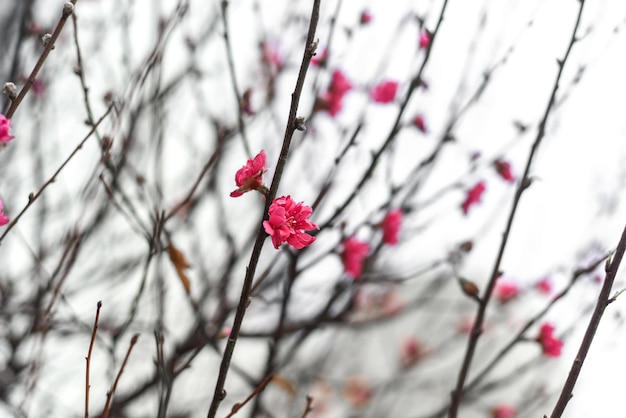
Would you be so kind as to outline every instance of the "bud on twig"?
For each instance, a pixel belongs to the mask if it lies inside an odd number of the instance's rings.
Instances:
[[[459,283],[461,286],[462,290],[465,294],[480,303],[479,290],[477,286],[474,282],[468,280],[461,277],[459,278],[458,279]]]
[[[12,82],[8,82],[4,84],[4,93],[10,98],[8,99],[14,100],[17,96],[17,89],[16,85]]]
[[[306,127],[305,125],[306,119],[303,117],[297,117],[295,121],[295,128],[300,131],[306,131]]]
[[[47,33],[42,36],[41,40],[44,47],[48,47],[47,46],[50,41],[52,37],[53,36],[49,33]]]
[[[74,9],[74,5],[70,2],[66,2],[63,7],[63,17],[67,18],[68,17],[72,14]]]

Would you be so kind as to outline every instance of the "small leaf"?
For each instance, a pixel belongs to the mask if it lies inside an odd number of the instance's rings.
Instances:
[[[190,265],[185,258],[182,252],[175,247],[172,243],[169,243],[167,248],[169,255],[170,260],[175,268],[180,279],[184,287],[187,294],[190,294],[190,282],[184,270],[185,269],[190,267]]]
[[[276,384],[277,385],[291,396],[295,396],[297,392],[295,386],[290,381],[283,377],[279,375],[274,375],[272,378],[272,382]]]

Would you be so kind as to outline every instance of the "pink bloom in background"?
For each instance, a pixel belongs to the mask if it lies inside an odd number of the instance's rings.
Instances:
[[[11,121],[2,114],[0,114],[0,143],[6,143],[14,139],[14,136],[11,136],[10,133]]]
[[[36,79],[32,86],[31,90],[35,96],[40,97],[40,98],[44,96],[46,92],[46,86],[43,81],[40,80],[42,79]]]
[[[427,129],[425,124],[424,117],[421,115],[417,115],[413,120],[413,125],[419,130],[423,133],[427,133]]]
[[[419,48],[421,49],[425,49],[429,48],[431,41],[431,37],[428,31],[426,30],[422,30],[419,37]]]
[[[502,279],[498,279],[495,286],[494,290],[496,299],[501,303],[506,303],[518,296],[520,293],[520,288],[518,284],[510,280]]]
[[[372,100],[375,102],[385,104],[392,102],[395,98],[398,89],[399,83],[396,81],[383,81],[375,86],[370,92]]]
[[[269,208],[269,219],[263,222],[263,226],[266,232],[271,236],[274,247],[277,249],[285,242],[297,249],[301,249],[309,245],[315,241],[316,238],[304,232],[319,228],[316,224],[307,219],[312,213],[312,209],[301,202],[297,203],[289,196],[283,196],[274,200]]]
[[[535,288],[542,293],[546,295],[550,295],[552,292],[553,285],[549,277],[545,277],[539,281],[535,284]]]
[[[512,174],[512,169],[510,163],[499,159],[494,162],[495,168],[500,177],[510,183],[515,182],[515,177],[513,173]]]
[[[349,92],[353,87],[349,80],[341,70],[334,70],[328,91],[318,98],[315,106],[316,110],[325,110],[333,117],[337,115],[341,110],[343,105],[343,98],[347,92]]]
[[[262,59],[267,65],[276,69],[279,69],[283,67],[284,63],[282,55],[279,51],[277,43],[262,42]]]
[[[405,339],[402,343],[400,347],[400,358],[403,368],[409,368],[413,366],[423,359],[426,354],[426,350],[424,348],[422,344],[416,337],[412,336]]]
[[[3,211],[3,203],[1,199],[0,202],[0,226],[6,225],[9,221],[9,219],[5,214]]]
[[[328,52],[327,48],[321,48],[323,49],[317,51],[315,56],[312,57],[311,61],[311,65],[316,66],[318,66],[325,65],[328,59]]]
[[[363,25],[365,25],[371,22],[372,18],[372,14],[367,10],[365,10],[361,13],[360,18],[360,23]]]
[[[333,94],[342,98],[346,93],[350,91],[353,87],[349,80],[341,70],[335,70],[332,75],[331,83],[329,89],[329,93]]]
[[[485,190],[486,190],[486,186],[484,181],[479,181],[473,188],[468,191],[466,198],[462,205],[462,209],[465,215],[468,213],[470,208],[481,201],[481,197]]]
[[[265,166],[266,164],[266,155],[264,150],[261,150],[258,155],[252,159],[248,159],[247,163],[240,169],[236,172],[235,179],[238,188],[229,194],[232,197],[239,197],[244,193],[253,190],[257,190],[263,187],[262,181],[262,177],[266,170]]]
[[[346,379],[343,392],[345,398],[354,408],[361,408],[367,405],[370,401],[373,395],[373,390],[365,378],[360,376],[351,376]]]
[[[341,254],[341,258],[343,262],[345,273],[355,279],[359,278],[362,272],[363,262],[369,252],[370,248],[368,243],[360,241],[353,236],[343,240],[343,250]]]
[[[541,326],[539,334],[536,338],[536,341],[542,346],[543,354],[548,357],[559,357],[564,343],[553,335],[554,331],[554,326],[549,323],[545,323]]]
[[[402,211],[400,209],[396,209],[388,212],[381,224],[381,228],[383,229],[383,243],[391,245],[396,245],[398,242],[398,238],[402,223],[403,215]]]
[[[498,405],[492,409],[492,418],[515,418],[517,413],[516,409],[513,407],[509,405]]]

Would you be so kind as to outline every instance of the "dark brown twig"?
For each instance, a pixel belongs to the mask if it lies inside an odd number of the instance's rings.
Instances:
[[[592,343],[605,309],[611,303],[610,294],[618,269],[626,249],[626,227],[625,227],[612,260],[607,260],[605,271],[606,271],[605,279],[594,310],[577,354],[575,358],[566,381],[562,389],[561,394],[557,402],[551,415],[551,418],[560,418],[572,396],[573,390],[587,354]]]
[[[263,379],[263,380],[254,390],[244,401],[240,403],[236,403],[233,407],[231,411],[225,418],[229,418],[233,416],[251,400],[257,395],[263,391],[266,387],[273,379],[273,375],[269,375]]]
[[[208,413],[208,418],[215,418],[221,400],[226,396],[224,386],[241,326],[249,301],[252,284],[266,235],[262,222],[259,222],[259,228],[245,277],[231,332],[221,361],[219,373],[210,407]],[[320,0],[315,0],[312,9],[308,33],[296,86],[292,96],[290,111],[280,155],[278,159],[274,175],[267,198],[263,214],[263,219],[267,217],[268,209],[276,195],[288,155],[292,137],[296,129],[297,110],[306,75],[311,59],[315,52],[316,45],[314,39],[319,17]]]
[[[303,413],[301,418],[305,418],[307,417],[309,413],[313,411],[313,405],[312,407],[313,399],[310,395],[307,395],[306,400],[306,404],[305,409]]]
[[[576,41],[576,35],[581,19],[584,4],[584,0],[580,0],[580,7],[567,49],[563,58],[558,61],[558,70],[549,100],[538,128],[537,136],[530,150],[522,180],[518,185],[512,206],[502,238],[501,244],[494,265],[488,284],[485,288],[482,301],[479,305],[473,327],[469,337],[464,359],[460,369],[455,389],[451,395],[451,401],[448,418],[456,418],[463,394],[467,377],[481,332],[487,308],[496,280],[499,276],[501,262],[512,227],[513,221],[523,193],[530,184],[529,173],[533,160],[545,134],[546,126],[554,104],[556,95],[565,64]]]
[[[97,331],[99,319],[100,311],[102,306],[102,302],[98,300],[97,306],[97,310],[94,323],[87,357],[86,358],[86,375],[85,398],[85,418],[89,418],[89,395],[90,385],[89,381],[91,357]]]
[[[103,413],[101,418],[108,418],[110,411],[111,402],[115,391],[128,360],[130,356],[131,352],[139,337],[139,334],[134,334],[132,338],[128,349],[125,357],[120,368],[113,385],[107,394],[107,399]]]

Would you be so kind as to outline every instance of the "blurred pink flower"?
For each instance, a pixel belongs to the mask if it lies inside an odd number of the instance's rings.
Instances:
[[[360,241],[353,236],[343,240],[343,250],[341,254],[341,258],[343,262],[345,272],[354,279],[358,279],[362,272],[363,262],[369,252],[370,248],[368,243]]]
[[[429,48],[431,41],[431,36],[427,30],[422,30],[419,37],[419,48],[421,49],[425,49]]]
[[[368,404],[373,396],[373,390],[371,386],[364,377],[358,376],[351,376],[346,379],[343,392],[345,398],[354,408],[362,408]]]
[[[372,15],[368,10],[363,10],[360,16],[360,23],[363,25],[365,25],[371,22],[373,16]]]
[[[34,82],[32,86],[32,91],[35,96],[40,97],[40,98],[44,96],[46,92],[46,86],[43,81],[40,80],[42,79],[37,78]]]
[[[383,230],[383,243],[390,245],[396,245],[398,242],[398,238],[400,230],[402,225],[403,215],[402,210],[396,209],[388,212],[380,225]]]
[[[548,357],[559,357],[564,343],[553,335],[554,331],[554,326],[549,323],[545,323],[541,326],[539,334],[536,338],[536,341],[542,346],[543,354]]]
[[[262,42],[262,60],[269,66],[277,70],[283,67],[284,63],[282,55],[279,51],[277,43]]]
[[[495,168],[500,177],[510,183],[515,182],[515,177],[512,171],[510,163],[499,159],[494,162]]]
[[[374,102],[385,104],[392,102],[395,98],[398,89],[399,83],[396,81],[383,81],[374,87],[372,89],[370,93],[371,97]]]
[[[321,48],[323,49],[317,51],[315,56],[312,57],[311,61],[311,65],[316,66],[321,66],[325,65],[328,59],[328,52],[327,48]]]
[[[249,191],[262,189],[264,187],[262,183],[262,177],[266,170],[265,166],[266,164],[266,155],[264,150],[261,150],[257,156],[248,160],[246,164],[236,172],[235,179],[238,188],[229,194],[232,197],[238,197]]]
[[[341,70],[335,70],[332,75],[331,82],[329,86],[328,91],[318,98],[315,104],[315,110],[325,110],[333,117],[337,115],[342,109],[343,98],[347,92],[349,92],[353,87],[349,80]]]
[[[13,139],[14,139],[14,136],[11,136],[10,133],[11,122],[10,119],[6,118],[6,116],[2,114],[0,114],[0,143],[7,143]]]
[[[481,201],[481,197],[485,190],[486,186],[484,181],[479,181],[473,188],[468,191],[466,198],[462,205],[462,209],[465,215],[469,212],[470,207],[480,202]]]
[[[425,124],[424,117],[421,115],[417,115],[413,120],[413,124],[417,129],[423,133],[427,133],[427,129]]]
[[[352,84],[342,71],[337,69],[333,71],[331,82],[329,88],[330,93],[337,96],[342,97],[353,88]]]
[[[496,299],[501,303],[506,303],[518,296],[520,292],[520,288],[518,284],[510,280],[500,278],[497,281],[494,290]]]
[[[276,249],[285,242],[297,249],[301,249],[311,244],[315,241],[316,238],[304,232],[319,228],[316,224],[307,219],[312,213],[312,209],[301,202],[297,203],[289,196],[283,196],[274,200],[269,208],[269,219],[263,222],[263,226],[266,232],[271,236],[273,244]]]
[[[0,202],[0,226],[6,225],[9,221],[9,219],[5,214],[3,210],[3,203],[1,199]]]
[[[400,347],[400,357],[401,363],[404,368],[409,368],[413,366],[423,359],[427,353],[422,343],[414,336],[410,336],[403,340]]]
[[[515,418],[517,412],[515,408],[509,405],[498,405],[492,409],[492,418]]]
[[[548,295],[550,295],[552,291],[553,286],[552,282],[549,277],[545,277],[539,281],[535,284],[535,288],[542,293]]]

